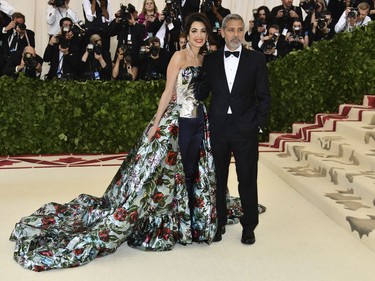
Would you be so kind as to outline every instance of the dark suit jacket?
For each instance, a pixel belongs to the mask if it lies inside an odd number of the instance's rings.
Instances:
[[[9,76],[16,78],[20,75],[19,74],[15,72],[15,68],[20,64],[22,59],[23,53],[22,51],[13,51],[15,52],[11,52],[6,62],[6,64],[4,68],[3,74]],[[37,73],[34,67],[30,67],[30,68],[25,66],[25,68],[21,71],[25,73],[25,76],[33,78],[38,78]],[[42,58],[41,57],[37,55],[35,58],[36,62],[42,64],[43,62]]]
[[[205,72],[205,77],[199,92],[200,95],[206,94],[211,90],[212,96],[209,113],[210,127],[212,136],[219,136],[223,125],[227,116],[228,107],[230,106],[232,111],[232,115],[235,120],[239,130],[246,135],[250,136],[257,132],[259,128],[264,128],[267,124],[271,99],[269,90],[268,73],[264,55],[256,51],[253,51],[242,48],[240,59],[232,91],[230,93],[228,86],[225,73],[223,47],[221,49],[206,56],[203,63],[203,67]]]
[[[26,29],[26,33],[28,38],[28,40],[27,40],[25,35],[23,38],[18,39],[17,51],[21,51],[22,52],[27,45],[28,47],[28,42],[34,49],[35,47],[35,34],[32,30]],[[4,34],[3,44],[3,48],[4,54],[7,58],[10,54],[9,38],[12,36],[14,30],[13,29]]]
[[[71,79],[77,79],[79,74],[80,69],[79,66],[79,62],[81,58],[80,53],[80,47],[78,43],[74,44],[71,42],[69,49],[69,53],[63,57],[62,66],[63,77]],[[47,79],[52,79],[57,77],[57,73],[60,61],[60,57],[59,44],[52,45],[48,44],[46,48],[43,56],[43,60],[50,63],[50,69],[47,75]]]

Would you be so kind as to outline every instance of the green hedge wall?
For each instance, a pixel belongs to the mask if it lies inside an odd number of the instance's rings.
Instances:
[[[156,112],[159,98],[164,88],[164,82],[95,82],[43,81],[20,77],[16,80],[5,77],[0,77],[0,107],[0,155],[63,153],[71,152],[78,153],[114,153],[126,151],[133,145],[149,121]]]
[[[290,131],[293,122],[312,122],[316,113],[331,112],[337,112],[339,104],[346,103],[362,103],[364,94],[375,94],[375,21],[368,26],[357,30],[351,33],[347,32],[336,34],[334,40],[315,43],[308,49],[290,53],[284,58],[269,63],[270,84],[272,97],[272,107],[269,127],[270,131],[278,131],[285,132]]]
[[[136,141],[148,122],[156,112],[158,101],[165,85],[165,81],[137,82],[120,82],[116,81],[102,82],[91,81],[87,82],[49,81],[33,80],[21,76],[17,80],[7,77],[0,77],[0,155],[75,153],[114,153],[128,151]],[[269,131],[290,131],[293,122],[312,122],[316,112],[336,112],[339,104],[347,102],[361,103],[364,94],[375,94],[375,23],[371,23],[368,27],[359,29],[352,33],[340,33],[331,41],[325,41],[313,44],[311,48],[301,51],[294,52],[282,59],[269,63],[269,68],[272,103]],[[267,131],[263,138],[267,139]]]

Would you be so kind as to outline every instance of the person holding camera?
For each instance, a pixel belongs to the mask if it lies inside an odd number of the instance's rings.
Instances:
[[[311,31],[309,35],[309,43],[315,42],[323,40],[331,40],[333,37],[335,33],[334,29],[335,25],[333,21],[331,12],[328,10],[326,10],[320,14],[319,18],[316,19],[314,14],[311,19],[312,21]]]
[[[272,9],[271,12],[275,20],[275,24],[276,24],[280,27],[282,35],[286,35],[287,31],[292,29],[292,24],[295,18],[303,19],[302,13],[302,9],[300,7],[294,6],[293,5],[293,0],[281,0],[282,4],[282,5],[277,6]]]
[[[49,43],[46,48],[44,53],[43,60],[46,62],[50,63],[50,68],[48,74],[46,75],[47,79],[51,79],[55,78],[60,79],[69,79],[67,80],[77,79],[79,74],[79,67],[77,63],[80,57],[80,39],[78,35],[72,30],[73,26],[73,21],[68,17],[61,19],[59,24],[60,26],[60,32],[57,34],[51,37]]]
[[[165,2],[166,4],[159,17],[162,24],[156,35],[159,39],[161,48],[165,49],[172,55],[178,50],[179,46],[179,34],[183,31],[183,27],[180,15],[179,5],[176,5],[175,0],[166,0]]]
[[[31,46],[35,49],[35,35],[33,31],[26,28],[25,21],[25,17],[22,13],[17,12],[13,13],[11,22],[2,30],[4,38],[3,40],[5,44],[3,44],[3,49],[5,60],[9,57],[12,52],[17,51],[22,52],[26,46]]]
[[[127,51],[123,47],[119,47],[117,53],[116,58],[117,56],[116,61],[113,67],[112,72],[112,77],[114,80],[129,81],[133,81],[137,78],[138,67],[133,67],[132,64],[131,56],[125,52]]]
[[[372,19],[368,16],[370,9],[370,5],[366,2],[362,2],[358,4],[357,8],[352,7],[348,7],[343,13],[339,20],[335,26],[335,31],[336,33],[348,31],[349,32],[353,31],[356,27],[366,26],[371,20]]]
[[[289,46],[285,39],[284,35],[280,34],[280,28],[279,26],[274,24],[274,25],[269,26],[268,30],[267,35],[262,38],[261,39],[258,44],[258,48],[264,53],[267,62],[275,60],[278,58],[283,57],[289,53],[290,51]]]
[[[308,31],[304,31],[302,21],[299,19],[295,19],[293,22],[292,26],[292,30],[288,32],[285,38],[285,39],[289,45],[289,49],[290,51],[301,50],[307,47],[308,47],[309,43]]]
[[[8,59],[4,68],[4,75],[16,78],[19,76],[19,73],[24,73],[26,77],[35,78],[39,78],[42,71],[42,65],[43,61],[41,57],[36,54],[35,49],[31,46],[26,46],[23,51],[15,51],[11,53]]]
[[[154,0],[144,0],[143,5],[142,12],[139,14],[138,19],[138,23],[143,24],[145,25],[146,31],[148,35],[148,37],[152,37],[155,36],[162,24],[160,20],[159,19],[160,14],[158,13],[158,9]]]
[[[48,3],[47,13],[46,20],[49,30],[48,31],[49,36],[51,37],[59,33],[61,28],[60,24],[60,20],[63,18],[69,18],[71,19],[73,23],[75,23],[79,21],[79,19],[76,12],[70,8],[68,4],[69,4],[70,0],[49,0]]]
[[[137,74],[140,61],[139,55],[141,47],[145,44],[144,40],[146,37],[146,29],[144,24],[137,23],[136,16],[138,15],[138,11],[136,9],[132,4],[128,4],[128,6],[121,5],[119,11],[115,15],[115,20],[112,21],[109,26],[109,32],[111,36],[117,36],[117,45],[116,49],[122,48],[125,52],[125,56],[130,56],[129,62],[131,63],[132,69]],[[114,62],[117,62],[118,51],[114,58]]]
[[[228,9],[222,7],[222,0],[205,0],[202,4],[201,11],[206,14],[210,21],[212,28],[213,33],[212,35],[212,39],[216,42],[217,42],[219,48],[225,45],[225,42],[220,33],[220,29],[222,22],[223,18],[231,13],[232,12]]]
[[[87,30],[85,35],[84,46],[89,42],[89,39],[92,35],[97,34],[101,37],[102,43],[102,48],[109,52],[110,50],[110,35],[108,29],[108,24],[114,20],[114,16],[112,12],[111,0],[83,0],[82,4],[83,8],[83,12],[85,20],[85,25]]]
[[[141,52],[141,62],[139,70],[139,76],[138,74],[139,79],[144,80],[152,80],[165,79],[168,65],[171,58],[170,53],[166,50],[160,48],[160,39],[157,37],[152,37],[148,39],[148,44],[145,48],[143,55]]]
[[[83,73],[83,80],[110,80],[112,73],[112,67],[110,53],[105,49],[103,49],[102,40],[99,34],[93,34],[90,38],[90,42],[87,46],[85,51],[81,59],[81,73]]]
[[[274,20],[272,15],[268,7],[264,6],[261,6],[257,8],[257,9],[253,14],[254,19],[249,21],[249,28],[247,32],[245,33],[244,37],[245,41],[250,42],[251,42],[251,47],[256,50],[260,51],[259,47],[258,49],[258,44],[261,38],[266,35],[267,31],[267,27],[273,24]]]

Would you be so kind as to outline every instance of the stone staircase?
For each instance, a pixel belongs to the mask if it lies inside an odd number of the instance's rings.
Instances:
[[[314,124],[300,123],[293,124],[292,133],[271,133],[269,139],[269,143],[260,143],[260,161],[278,175],[298,192],[338,224],[345,228],[355,237],[375,252],[375,96],[364,96],[363,105],[344,104],[339,107],[339,112],[335,114],[316,114]]]

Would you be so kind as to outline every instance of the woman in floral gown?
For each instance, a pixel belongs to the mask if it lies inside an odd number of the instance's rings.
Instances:
[[[36,271],[73,267],[85,264],[96,258],[113,253],[125,240],[130,246],[148,251],[162,251],[171,250],[176,243],[188,244],[194,241],[211,243],[216,231],[215,186],[215,177],[209,137],[207,117],[203,104],[194,98],[194,86],[201,77],[202,56],[200,50],[206,43],[209,31],[207,18],[201,14],[195,14],[190,17],[186,27],[190,38],[190,47],[175,53],[168,67],[166,87],[161,98],[157,113],[121,166],[105,192],[101,198],[82,194],[67,204],[48,203],[29,216],[22,218],[11,234],[10,240],[16,242],[14,257],[16,261],[24,267]],[[230,208],[233,219],[240,216],[239,201],[230,199]],[[194,149],[189,150],[191,142]],[[171,98],[176,93],[177,99]]]

